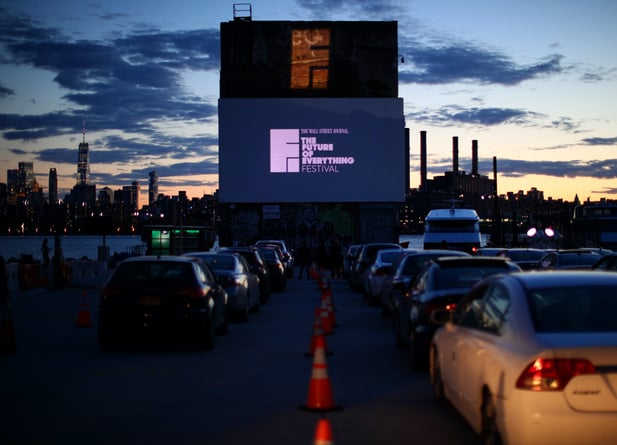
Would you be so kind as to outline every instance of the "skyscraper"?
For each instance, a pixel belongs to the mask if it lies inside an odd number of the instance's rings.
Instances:
[[[133,181],[130,186],[123,186],[122,191],[122,200],[131,210],[132,211],[138,211],[139,207],[140,183],[137,181]]]
[[[7,169],[7,192],[11,194],[13,194],[17,193],[19,186],[19,170],[17,169]]]
[[[49,191],[49,204],[56,204],[58,201],[58,186],[57,173],[56,168],[50,168],[49,173],[49,181],[48,185]]]
[[[156,171],[150,171],[149,175],[148,200],[148,205],[151,206],[157,201],[158,195],[158,175]]]
[[[33,162],[18,162],[18,186],[19,192],[29,192],[36,184],[36,178],[34,173]]]
[[[86,131],[84,122],[83,130],[82,131],[83,137],[83,141],[79,144],[78,151],[77,181],[77,185],[85,185],[90,183],[90,171],[88,155],[89,151],[89,146],[85,139],[85,135]]]

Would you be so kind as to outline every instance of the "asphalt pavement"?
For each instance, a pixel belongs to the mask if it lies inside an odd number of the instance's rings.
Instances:
[[[432,399],[428,375],[411,373],[405,352],[396,349],[389,319],[349,288],[345,280],[330,280],[336,325],[332,334],[325,336],[328,352],[325,367],[337,410],[308,412],[300,408],[307,403],[315,362],[309,353],[314,330],[314,310],[321,305],[321,292],[315,280],[293,278],[284,292],[273,294],[269,302],[246,323],[231,323],[228,335],[216,337],[213,351],[205,352],[166,347],[147,347],[103,353],[98,349],[96,339],[96,314],[98,291],[94,289],[67,289],[31,292],[12,296],[11,311],[16,341],[16,353],[0,356],[0,444],[108,444],[113,442],[159,444],[309,444],[314,442],[318,421],[327,419],[335,444],[474,444],[478,440],[465,422],[451,409],[439,406]]]

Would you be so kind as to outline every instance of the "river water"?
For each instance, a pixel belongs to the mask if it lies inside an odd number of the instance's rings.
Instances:
[[[64,259],[74,258],[79,259],[85,257],[92,260],[98,259],[98,247],[104,245],[109,248],[109,254],[144,253],[146,246],[139,235],[131,236],[124,235],[120,236],[71,236],[60,236]],[[54,256],[54,236],[32,236],[10,237],[4,236],[0,237],[0,255],[7,261],[12,258],[20,259],[22,255],[29,255],[35,260],[42,260],[41,247],[44,239],[48,238],[48,244],[52,249],[50,257]],[[399,242],[407,242],[409,248],[422,249],[422,235],[400,235]],[[483,244],[487,242],[483,237]]]
[[[84,257],[94,260],[98,258],[98,247],[104,245],[109,248],[109,255],[116,253],[121,254],[137,252],[145,252],[145,244],[139,235],[132,236],[128,235],[114,236],[72,236],[59,236],[62,252],[65,259],[73,258],[80,259]],[[48,246],[52,249],[49,256],[53,258],[55,244],[54,235],[48,236],[4,236],[0,237],[0,255],[7,261],[12,258],[20,259],[22,255],[32,256],[34,260],[42,260],[41,247],[44,239],[48,238]]]

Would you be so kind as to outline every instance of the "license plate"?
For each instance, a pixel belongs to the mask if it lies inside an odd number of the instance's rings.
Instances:
[[[148,296],[143,296],[139,298],[139,303],[140,305],[149,306],[156,306],[160,305],[161,301],[160,297]]]

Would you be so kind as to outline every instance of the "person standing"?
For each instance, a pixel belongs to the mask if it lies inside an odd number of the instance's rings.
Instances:
[[[312,259],[311,250],[306,241],[304,240],[297,251],[296,256],[296,260],[299,266],[299,277],[301,280],[304,271],[306,271],[306,277],[310,279],[310,267],[312,263]]]
[[[4,257],[0,256],[0,315],[8,308],[9,304],[9,295],[8,278],[8,274],[5,262]]]
[[[51,249],[49,247],[47,238],[44,238],[42,244],[41,251],[43,259],[43,265],[45,266],[49,266],[50,264],[50,258],[49,254]]]

